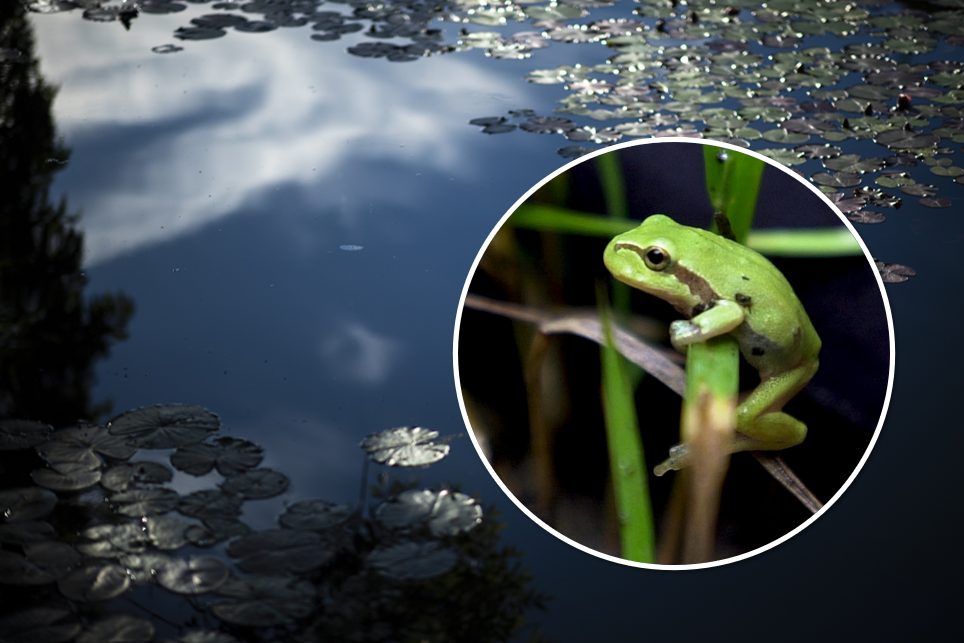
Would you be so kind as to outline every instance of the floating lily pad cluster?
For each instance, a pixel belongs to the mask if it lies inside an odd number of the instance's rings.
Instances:
[[[358,625],[352,615],[364,605],[380,605],[387,624],[405,618],[395,594],[408,591],[442,596],[460,586],[488,586],[492,599],[517,616],[536,602],[510,556],[497,545],[497,526],[483,520],[483,510],[471,496],[448,489],[426,489],[408,485],[374,494],[381,499],[355,507],[314,498],[287,504],[273,529],[253,530],[241,520],[246,502],[282,495],[290,485],[284,473],[262,466],[263,448],[249,441],[220,434],[219,416],[199,406],[174,404],[144,407],[121,414],[103,426],[83,425],[59,429],[34,421],[2,420],[0,429],[0,584],[17,589],[0,618],[0,640],[75,641],[152,641],[155,635],[155,610],[143,590],[151,584],[188,600],[172,618],[199,610],[205,614],[188,620],[205,623],[210,629],[183,628],[178,641],[292,640],[301,634],[341,640]],[[419,427],[400,427],[367,436],[361,447],[372,461],[395,467],[422,467],[446,457],[450,448],[435,431]],[[399,622],[382,634],[392,640],[408,626]],[[444,621],[444,610],[432,605],[425,614]]]
[[[964,62],[940,59],[964,43],[964,19],[959,1],[935,2],[924,12],[885,2],[815,2],[784,0],[763,4],[752,2],[676,2],[656,0],[641,2],[634,18],[579,22],[557,18],[541,24],[545,40],[566,43],[598,43],[613,51],[605,63],[536,70],[527,78],[534,84],[562,84],[568,92],[557,110],[567,117],[537,115],[525,109],[471,121],[489,135],[518,130],[561,135],[573,142],[559,150],[564,157],[575,157],[614,141],[651,136],[692,136],[712,138],[755,149],[787,165],[798,166],[835,200],[849,204],[845,212],[855,222],[874,223],[884,220],[883,209],[899,207],[903,198],[916,198],[924,207],[949,207],[952,199],[939,193],[939,183],[964,182],[959,146],[964,140]],[[509,43],[504,36],[488,34],[486,43]],[[465,37],[467,42],[485,40],[476,32]],[[852,146],[861,152],[843,151],[838,144]],[[836,46],[816,46],[832,37]]]

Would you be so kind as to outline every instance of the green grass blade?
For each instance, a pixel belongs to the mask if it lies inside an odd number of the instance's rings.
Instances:
[[[715,212],[721,213],[727,217],[736,240],[744,244],[753,222],[760,183],[765,163],[754,157],[733,150],[707,145],[704,148],[704,164],[707,190]]]
[[[604,307],[600,307],[606,341],[602,347],[603,401],[611,475],[620,530],[621,552],[622,558],[639,562],[652,562],[654,558],[655,531],[648,487],[648,477],[632,392],[625,364],[613,344],[609,313]]]
[[[600,180],[606,205],[606,210],[611,218],[626,218],[628,214],[625,185],[619,158],[616,152],[610,152],[598,156],[594,159],[596,170]]]

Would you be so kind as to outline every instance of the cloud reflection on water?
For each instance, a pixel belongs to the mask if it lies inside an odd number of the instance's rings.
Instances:
[[[170,41],[172,30],[185,19],[180,16],[150,16],[129,33],[109,25],[87,23],[70,14],[35,18],[44,75],[61,86],[54,110],[62,132],[78,152],[59,183],[73,206],[81,208],[88,266],[145,245],[174,237],[225,216],[282,183],[316,188],[322,178],[338,179],[339,190],[371,190],[354,179],[353,164],[368,161],[417,161],[421,166],[461,177],[477,169],[458,139],[477,137],[477,132],[464,124],[467,117],[489,109],[501,111],[522,93],[509,82],[457,55],[431,57],[407,65],[355,57],[341,51],[350,42],[317,43],[299,29],[261,34],[234,34],[217,42],[189,43],[181,53],[158,55],[149,48]],[[341,195],[315,189],[318,206],[338,205]],[[403,184],[384,197],[394,200],[415,198]],[[105,174],[114,182],[109,190],[101,189]]]

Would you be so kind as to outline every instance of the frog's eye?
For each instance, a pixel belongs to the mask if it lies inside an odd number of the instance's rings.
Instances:
[[[669,266],[671,259],[669,253],[664,249],[658,246],[651,246],[644,251],[643,256],[644,261],[648,268],[657,271],[663,270]]]

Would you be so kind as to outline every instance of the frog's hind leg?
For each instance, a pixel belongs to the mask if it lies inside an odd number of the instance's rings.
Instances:
[[[780,410],[787,401],[795,396],[808,382],[816,371],[818,364],[813,362],[791,370],[763,381],[737,409],[737,438],[732,451],[763,450],[779,450],[800,444],[806,436],[807,428],[805,424]]]

